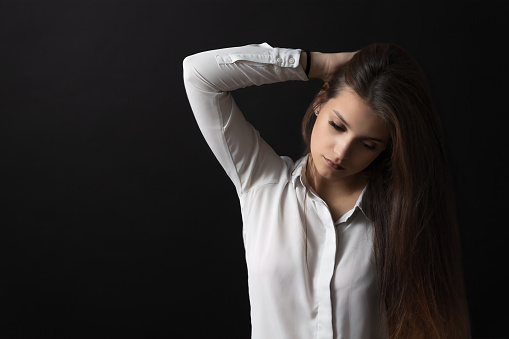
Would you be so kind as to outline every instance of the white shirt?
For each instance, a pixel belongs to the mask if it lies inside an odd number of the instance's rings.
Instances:
[[[278,156],[244,117],[229,92],[242,87],[294,80],[306,81],[307,77],[299,64],[301,50],[274,48],[265,43],[260,45],[251,45],[204,52],[187,57],[184,61],[184,81],[188,97],[200,129],[213,152],[234,184],[240,201],[243,224],[243,236],[247,263],[253,339],[370,339],[385,338],[384,321],[381,321],[370,221],[363,212],[361,194],[354,208],[337,220],[333,220],[327,205],[311,188],[306,189],[306,178],[302,175],[307,156],[294,163],[290,158]]]

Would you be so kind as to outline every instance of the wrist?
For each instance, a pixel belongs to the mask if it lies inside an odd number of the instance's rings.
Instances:
[[[308,56],[308,50],[301,50],[300,61],[300,65],[304,71],[306,73],[307,68],[309,63]],[[309,74],[305,74],[308,76],[309,79]]]
[[[318,52],[311,52],[311,62],[309,74],[308,78],[313,78],[324,79],[326,75],[326,68],[327,70],[326,63],[327,61],[324,53]]]
[[[310,71],[306,74],[309,79],[314,78],[322,79],[322,80],[327,78],[327,56],[325,53],[317,52],[310,52],[309,57],[306,50],[301,50],[300,65],[305,72],[308,66]]]

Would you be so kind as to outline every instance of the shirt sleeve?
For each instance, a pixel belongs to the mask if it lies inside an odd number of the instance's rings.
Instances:
[[[286,170],[285,162],[275,152],[260,136],[257,130],[245,119],[229,91],[253,85],[260,85],[293,80],[304,81],[308,79],[300,65],[300,49],[292,49],[274,48],[265,43],[261,44],[207,51],[186,57],[183,62],[184,74],[184,82],[188,98],[199,127],[207,143],[235,186],[239,196],[253,187],[278,181]]]

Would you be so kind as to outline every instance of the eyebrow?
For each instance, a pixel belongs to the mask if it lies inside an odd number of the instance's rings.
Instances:
[[[338,111],[334,110],[333,111],[338,118],[344,123],[346,127],[351,128],[351,127],[346,121],[344,118]],[[365,139],[372,140],[377,142],[384,143],[386,141],[378,138],[368,137],[363,138]]]
[[[336,114],[336,115],[345,125],[346,126],[349,128],[351,128],[351,126],[350,126],[339,112],[335,110],[332,111]]]

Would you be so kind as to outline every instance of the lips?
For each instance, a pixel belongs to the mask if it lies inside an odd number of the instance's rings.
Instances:
[[[336,170],[342,170],[345,168],[343,167],[339,164],[334,162],[329,159],[324,157],[325,160],[328,166]]]

